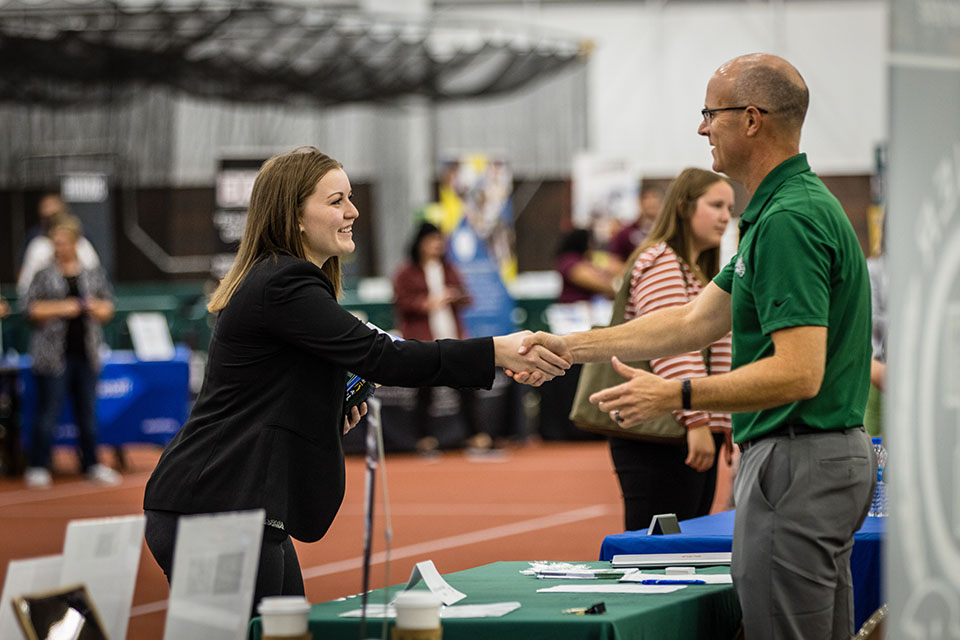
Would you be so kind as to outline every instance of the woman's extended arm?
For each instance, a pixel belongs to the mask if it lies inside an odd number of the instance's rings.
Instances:
[[[495,366],[517,366],[519,371],[539,372],[541,382],[561,373],[567,364],[540,348],[521,355],[517,350],[527,333],[491,338],[427,341],[410,340],[393,342],[391,338],[368,327],[336,302],[327,278],[313,265],[305,261],[281,268],[271,279],[264,293],[265,328],[281,341],[338,365],[374,382],[397,386],[488,387],[492,385]]]

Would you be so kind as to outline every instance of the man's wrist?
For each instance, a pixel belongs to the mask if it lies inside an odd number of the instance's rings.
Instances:
[[[582,359],[584,352],[582,345],[583,341],[580,336],[587,337],[589,332],[579,334],[575,333],[557,336],[562,346],[561,351],[565,353],[556,355],[562,355],[566,354],[571,360],[571,364],[589,362],[589,360]]]

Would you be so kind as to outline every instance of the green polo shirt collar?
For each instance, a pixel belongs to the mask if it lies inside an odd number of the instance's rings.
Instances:
[[[767,174],[757,189],[740,218],[740,229],[754,223],[766,206],[769,200],[780,187],[783,182],[796,175],[811,171],[805,153],[800,153],[784,161]]]

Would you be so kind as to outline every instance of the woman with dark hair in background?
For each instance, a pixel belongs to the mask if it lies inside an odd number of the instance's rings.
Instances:
[[[418,228],[408,250],[409,260],[398,269],[393,280],[394,298],[393,303],[397,318],[397,327],[404,338],[431,340],[450,338],[465,339],[467,335],[460,311],[469,306],[472,300],[457,269],[446,258],[446,238],[437,226],[425,221]],[[438,450],[439,440],[430,430],[429,409],[433,396],[432,387],[421,387],[418,392],[415,420],[418,431],[417,451],[428,456]],[[470,449],[480,451],[490,449],[492,442],[491,436],[478,426],[474,410],[474,393],[472,389],[460,389],[461,410],[471,434],[467,444]]]
[[[266,514],[254,602],[271,595],[304,595],[304,585],[291,537],[307,542],[320,540],[332,522],[344,496],[345,471],[341,435],[357,424],[366,410],[366,404],[345,408],[347,371],[372,381],[395,386],[446,385],[456,387],[491,387],[495,365],[530,372],[529,381],[537,384],[563,373],[569,364],[543,349],[520,361],[516,351],[525,333],[468,340],[396,341],[364,324],[336,302],[341,290],[341,257],[354,251],[353,226],[359,214],[353,203],[350,181],[339,163],[313,147],[304,147],[266,160],[255,180],[243,236],[235,262],[214,293],[207,308],[219,315],[213,332],[203,384],[188,421],[164,451],[145,489],[146,542],[169,579],[179,515],[264,508]]]
[[[709,171],[688,167],[671,183],[664,198],[660,213],[649,236],[634,253],[635,258],[626,277],[631,278],[630,293],[625,312],[625,321],[662,308],[682,305],[697,295],[719,271],[719,246],[734,204],[734,190],[726,179]],[[610,438],[611,453],[623,493],[626,531],[648,527],[653,515],[673,512],[681,520],[708,514],[713,501],[716,484],[716,460],[722,447],[726,447],[728,459],[732,452],[730,415],[700,411],[675,411],[675,419],[688,429],[685,443],[668,444],[623,438]],[[698,377],[729,371],[731,362],[730,334],[703,351],[650,360],[651,370],[662,377],[674,379]]]

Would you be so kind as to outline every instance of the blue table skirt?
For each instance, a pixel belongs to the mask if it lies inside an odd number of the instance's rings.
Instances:
[[[139,361],[131,351],[114,351],[104,361],[97,388],[98,440],[100,444],[119,445],[136,442],[151,443],[163,445],[170,441],[187,419],[189,396],[189,369],[190,349],[177,345],[174,359],[167,361]],[[29,446],[36,407],[36,393],[34,380],[30,370],[30,356],[21,356],[18,363],[18,384],[21,401],[22,442],[26,450]],[[75,427],[73,423],[71,400],[64,403],[56,431],[55,444],[71,444],[75,442]]]
[[[614,555],[623,554],[648,553],[709,552],[731,551],[735,512],[732,510],[680,522],[681,533],[670,535],[646,535],[646,529],[606,536],[601,547],[600,560],[610,560]],[[854,538],[854,545],[851,556],[851,569],[854,587],[855,624],[859,628],[881,604],[881,578],[882,542],[885,534],[886,518],[868,517]]]

